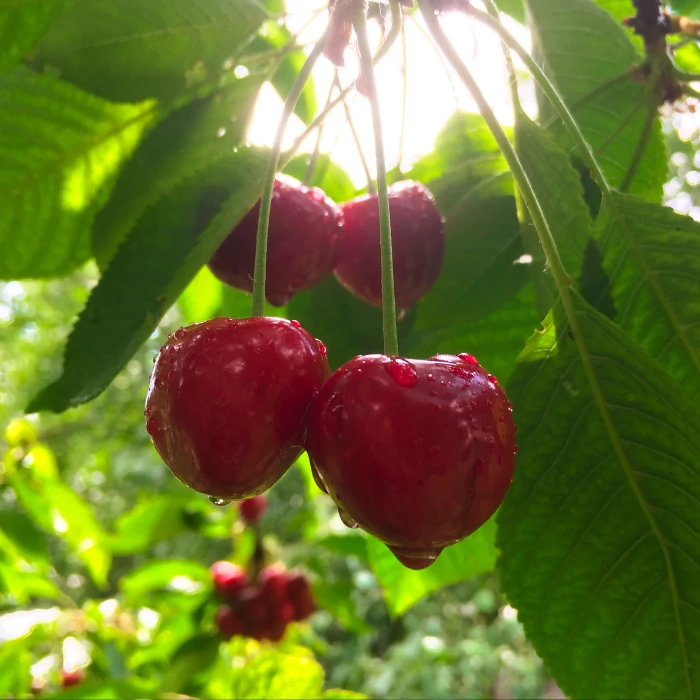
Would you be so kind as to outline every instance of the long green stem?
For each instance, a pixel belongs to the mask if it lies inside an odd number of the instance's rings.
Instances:
[[[362,146],[360,139],[355,127],[350,108],[346,100],[344,98],[343,103],[347,125],[350,131],[365,175],[368,192],[373,195],[376,191],[376,190]]]
[[[321,124],[319,127],[314,148],[308,164],[302,184],[308,187],[312,180],[315,170],[320,152],[320,148],[324,130],[324,124]],[[340,89],[338,78],[337,68],[336,70],[334,79],[332,82],[330,87],[325,105],[327,107],[330,103],[336,86]]]
[[[598,185],[605,197],[611,196],[611,189],[596,159],[590,146],[583,135],[577,123],[549,79],[536,62],[515,38],[502,24],[487,13],[473,7],[470,14],[499,34],[500,38],[519,56],[533,76],[538,85],[550,101],[577,144],[594,180]]]
[[[419,6],[428,27],[435,41],[455,70],[476,103],[483,118],[494,137],[508,164],[516,184],[522,195],[538,234],[553,276],[565,308],[575,316],[575,312],[569,290],[570,278],[564,267],[557,250],[555,242],[531,184],[515,151],[501,125],[470,72],[445,34],[427,0],[419,0]],[[481,13],[489,17],[488,13]]]
[[[317,60],[324,49],[326,33],[325,31],[308,56],[288,94],[276,132],[265,176],[261,200],[256,245],[251,316],[264,316],[266,266],[269,220],[275,177],[279,164],[282,142],[288,121],[295,108],[299,98]]]
[[[390,218],[387,180],[378,92],[376,85],[373,61],[368,39],[364,8],[360,7],[353,18],[353,23],[357,37],[362,69],[367,81],[369,99],[371,107],[374,135],[377,176],[380,234],[384,352],[388,355],[398,355],[398,339],[397,332]],[[395,0],[391,0],[392,20],[396,22],[394,8],[399,5]],[[400,8],[398,14],[400,22]],[[392,32],[396,29],[392,26]]]

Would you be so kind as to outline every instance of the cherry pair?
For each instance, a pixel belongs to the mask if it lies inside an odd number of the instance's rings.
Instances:
[[[381,306],[381,276],[378,205],[377,195],[365,195],[337,207],[319,188],[307,188],[291,178],[279,175],[274,184],[269,224],[266,284],[266,298],[272,305],[283,306],[297,293],[312,288],[333,272],[341,283],[356,296],[376,306]],[[408,308],[422,298],[435,282],[441,270],[444,250],[444,235],[442,221],[430,192],[417,182],[401,182],[389,189],[392,232],[396,304],[401,309]],[[259,202],[244,218],[218,249],[208,263],[213,274],[228,285],[250,292],[252,287],[259,209]]]
[[[316,608],[308,581],[302,573],[287,571],[279,565],[272,565],[262,569],[255,585],[251,585],[246,572],[235,564],[225,561],[218,561],[210,568],[215,594],[225,602],[218,609],[215,616],[215,624],[224,638],[229,639],[236,635],[248,636],[258,640],[267,639],[276,643],[283,638],[287,626],[290,622],[304,620],[314,612]]]
[[[515,433],[510,404],[494,376],[487,373],[472,355],[438,355],[424,361],[381,355],[357,356],[331,375],[323,346],[294,321],[268,317],[237,320],[219,318],[180,329],[171,336],[155,362],[146,403],[147,428],[161,457],[180,480],[197,490],[224,501],[247,498],[267,490],[284,474],[304,449],[308,450],[318,485],[332,497],[347,525],[358,525],[387,544],[402,563],[411,568],[430,566],[443,548],[462,539],[482,525],[496,511],[510,483],[514,464]]]

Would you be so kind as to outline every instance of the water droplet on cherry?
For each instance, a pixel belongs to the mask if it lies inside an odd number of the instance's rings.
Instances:
[[[318,339],[316,339],[317,344],[320,351],[323,356],[326,357],[327,355],[327,350],[326,346],[323,342]]]
[[[162,431],[162,427],[159,421],[155,416],[152,416],[147,419],[146,426],[147,431],[151,437],[157,437]]]
[[[290,322],[293,327],[297,328],[301,328],[301,325],[299,321],[297,320],[291,320]]]
[[[424,569],[431,565],[437,558],[441,552],[442,548],[436,550],[432,552],[417,552],[399,547],[393,547],[389,546],[389,548],[397,559],[400,562],[406,567],[415,570],[419,570]]]
[[[427,380],[430,382],[434,382],[435,381],[435,377],[431,374],[428,374],[427,376]]]
[[[404,359],[400,358],[392,358],[389,362],[383,365],[385,370],[399,386],[406,388],[410,388],[416,385],[418,381],[418,375],[411,363]]]
[[[518,445],[514,446],[514,454],[516,454],[518,453],[520,449]]]
[[[231,503],[231,499],[226,499],[220,498],[213,496],[209,496],[208,498],[210,502],[214,505],[218,507],[223,507]]]
[[[429,396],[434,398],[435,397],[437,396],[437,392],[435,390],[431,390],[429,393]]]
[[[468,364],[477,365],[479,364],[477,359],[472,355],[467,353],[459,353],[458,357]]]
[[[181,340],[186,336],[186,332],[184,328],[179,328],[174,334],[174,338],[177,340]]]
[[[487,377],[489,381],[495,385],[499,384],[498,383],[498,380],[494,375],[490,374],[488,374]]]

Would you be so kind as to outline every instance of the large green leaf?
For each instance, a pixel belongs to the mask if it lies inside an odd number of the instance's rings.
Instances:
[[[700,2],[697,0],[671,0],[670,4],[672,8],[676,13],[691,17],[691,18],[696,19],[700,16]]]
[[[268,62],[252,70],[248,77],[228,83],[205,98],[195,101],[167,117],[145,138],[141,146],[125,165],[108,203],[99,213],[96,219],[92,239],[93,251],[99,265],[103,268],[145,210],[175,186],[229,151],[239,146],[245,136],[256,98],[261,85],[269,76],[273,65]]]
[[[526,0],[528,23],[532,32],[534,55],[569,106],[588,141],[597,152],[600,164],[612,185],[617,186],[624,180],[645,126],[649,96],[645,87],[623,76],[639,59],[628,32],[607,12],[590,0]],[[666,176],[666,156],[659,123],[654,127],[630,191],[653,201],[660,201]],[[570,149],[574,150],[570,137],[555,116],[553,108],[538,90],[541,123],[552,126],[553,133]]]
[[[11,73],[0,76],[0,185],[0,249],[0,278],[9,279],[50,277],[66,274],[85,261],[90,255],[90,228],[96,211],[103,203],[111,188],[121,163],[131,155],[146,128],[157,116],[154,102],[135,104],[112,104],[88,94],[49,75],[39,76],[24,68],[19,68]]]
[[[96,94],[113,100],[134,101],[153,97],[165,100],[173,99],[194,85],[215,80],[225,67],[233,67],[242,50],[253,37],[265,16],[260,6],[252,0],[148,0],[75,0],[56,22],[38,46],[33,61],[35,66],[57,68],[64,78]]]
[[[577,278],[581,269],[586,248],[591,236],[592,221],[584,199],[580,176],[572,166],[568,157],[554,142],[546,132],[528,118],[522,111],[517,114],[515,130],[515,142],[516,150],[543,210],[556,243],[559,254],[569,274]],[[542,253],[535,257],[544,260]]]
[[[520,357],[517,371],[509,385],[520,446],[513,482],[498,516],[498,538],[503,586],[530,639],[565,693],[575,698],[696,698],[700,690],[700,592],[697,582],[700,553],[700,427],[696,409],[673,379],[619,328],[575,295],[573,300],[582,336],[574,340],[559,304],[546,320],[544,330],[535,334]],[[590,374],[585,374],[582,356],[590,360]],[[581,355],[576,341],[587,350]]]
[[[692,397],[700,396],[700,225],[689,217],[676,214],[668,208],[630,196],[616,193],[603,208],[598,220],[596,233],[603,258],[603,263],[612,283],[613,300],[620,325],[636,339],[678,379]]]
[[[265,154],[253,149],[242,148],[223,157],[206,170],[196,174],[176,187],[145,211],[125,242],[120,247],[91,296],[68,341],[61,377],[41,392],[31,403],[29,411],[46,410],[60,411],[88,400],[102,391],[155,329],[160,319],[223,240],[260,197],[266,161]]]
[[[495,545],[495,525],[492,519],[474,533],[459,543],[446,548],[429,568],[419,571],[407,570],[394,556],[384,544],[374,538],[368,538],[368,547],[371,566],[381,586],[390,611],[395,615],[401,614],[431,593],[443,587],[492,570],[496,564],[497,551]]]
[[[9,70],[19,63],[25,55],[48,29],[51,23],[61,10],[65,0],[35,0],[31,2],[24,0],[0,0],[0,73]]]
[[[142,566],[132,570],[120,580],[119,587],[129,601],[135,602],[140,600],[148,594],[162,590],[172,585],[173,581],[179,577],[185,577],[200,585],[203,590],[208,590],[211,586],[209,569],[196,561],[185,559],[171,560],[156,560],[148,562]]]

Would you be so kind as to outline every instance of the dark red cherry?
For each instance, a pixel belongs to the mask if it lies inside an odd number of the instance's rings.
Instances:
[[[338,369],[324,385],[312,407],[307,440],[307,450],[330,496],[347,517],[388,545],[397,558],[409,568],[424,568],[432,563],[444,547],[456,543],[483,525],[497,510],[510,484],[514,465],[515,429],[510,405],[501,387],[479,365],[455,356],[437,356],[428,360],[409,360],[378,355],[356,357]]]
[[[422,298],[434,284],[441,270],[444,253],[444,237],[443,222],[430,192],[422,184],[406,181],[392,186],[389,191],[396,304],[399,309],[406,309]],[[366,195],[342,204],[344,232],[340,242],[338,263],[334,273],[342,284],[355,295],[376,306],[381,306],[381,268],[378,195]]]
[[[86,675],[84,670],[79,668],[68,670],[62,668],[61,675],[61,684],[63,688],[69,688],[77,686],[81,684],[85,681]]]
[[[237,507],[240,515],[246,524],[253,525],[257,523],[265,512],[267,505],[267,497],[263,494],[237,502]]]
[[[293,619],[297,621],[303,620],[309,616],[316,610],[316,606],[308,580],[302,573],[289,573],[287,579],[287,595],[294,612]]]
[[[217,610],[215,616],[215,624],[221,635],[227,640],[236,635],[243,635],[245,632],[245,623],[234,609],[228,605],[222,605]]]
[[[245,590],[248,585],[248,577],[245,571],[239,566],[227,561],[216,561],[210,569],[210,572],[215,593],[223,599],[231,602],[237,600],[241,593]]]
[[[266,298],[272,305],[283,306],[297,293],[311,288],[330,275],[337,257],[337,239],[342,226],[339,208],[317,188],[308,189],[292,178],[278,176],[274,185],[269,224],[266,276]],[[248,292],[252,292],[257,230],[260,206],[259,201],[220,246],[207,264],[215,276],[228,285]]]
[[[179,329],[169,339],[156,359],[146,401],[146,425],[156,449],[176,477],[194,489],[218,499],[238,500],[259,494],[274,484],[294,462],[301,452],[304,441],[310,404],[330,372],[327,361],[316,340],[297,324],[280,318],[258,317],[247,319],[218,318]]]

